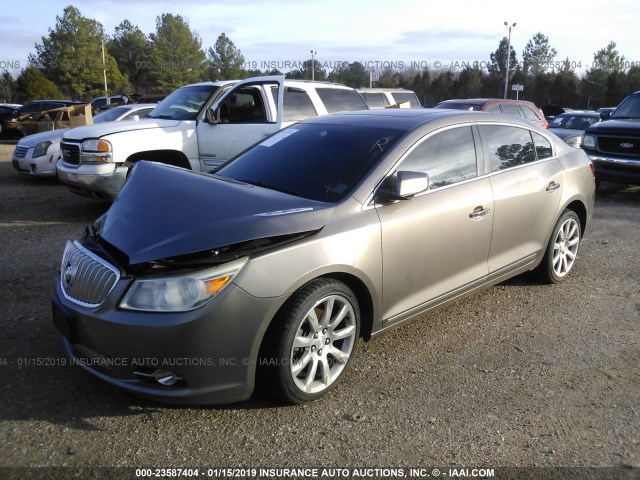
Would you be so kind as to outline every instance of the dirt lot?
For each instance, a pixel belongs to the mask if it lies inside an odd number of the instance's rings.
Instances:
[[[524,277],[502,284],[396,330],[386,336],[361,345],[349,374],[335,391],[319,402],[295,407],[279,405],[261,394],[248,402],[223,408],[171,408],[136,399],[93,378],[76,366],[59,366],[65,355],[61,339],[51,322],[50,303],[53,281],[66,238],[80,235],[84,226],[105,211],[109,205],[73,195],[55,181],[20,176],[10,167],[11,146],[0,145],[0,304],[3,312],[0,339],[0,466],[256,467],[386,467],[615,466],[640,467],[640,188],[606,188],[598,195],[594,220],[588,230],[571,277],[563,285],[545,286]],[[48,364],[33,365],[35,358]]]

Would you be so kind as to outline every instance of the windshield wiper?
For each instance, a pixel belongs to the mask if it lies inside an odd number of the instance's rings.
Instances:
[[[175,119],[171,116],[169,115],[148,115],[148,118],[159,119],[164,119],[171,120]]]
[[[299,191],[286,189],[281,187],[262,182],[250,180],[240,180],[241,182],[260,187],[292,195],[297,196],[301,196],[301,192]]]

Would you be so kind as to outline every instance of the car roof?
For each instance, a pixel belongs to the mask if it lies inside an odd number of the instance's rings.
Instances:
[[[311,118],[299,123],[336,124],[349,124],[376,127],[385,127],[408,131],[423,125],[430,123],[436,128],[454,123],[473,123],[486,121],[511,124],[531,129],[537,129],[534,123],[505,115],[486,112],[426,108],[424,109],[380,109],[349,111]]]
[[[522,100],[505,99],[487,98],[473,98],[469,99],[454,99],[446,100],[439,103],[441,104],[445,103],[464,104],[483,105],[489,103],[498,102],[503,103],[526,104],[532,105],[533,103],[528,101]]]

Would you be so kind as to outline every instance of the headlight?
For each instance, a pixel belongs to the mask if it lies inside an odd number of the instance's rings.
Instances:
[[[585,134],[584,136],[583,134],[582,145],[584,147],[591,148],[595,148],[595,139],[593,135],[589,135]]]
[[[135,280],[125,297],[120,304],[121,309],[160,312],[181,312],[193,310],[203,305],[212,299],[222,291],[242,269],[248,261],[250,257],[244,257],[222,265],[202,271],[182,275],[159,277]]]
[[[99,139],[90,139],[83,142],[81,147],[82,155],[81,159],[82,163],[104,163],[112,161],[112,147],[109,141]]]
[[[577,148],[581,147],[582,135],[578,135],[580,136],[574,136],[566,138],[565,141],[567,144],[573,147]]]
[[[48,141],[44,141],[37,144],[34,150],[32,157],[33,158],[44,156],[47,152],[48,149],[52,142]]]

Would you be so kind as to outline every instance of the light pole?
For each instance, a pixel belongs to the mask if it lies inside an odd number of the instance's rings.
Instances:
[[[504,99],[508,98],[507,97],[508,81],[509,74],[510,52],[510,44],[511,32],[512,28],[518,25],[514,22],[511,26],[506,20],[503,24],[508,27],[508,40],[507,57],[505,77],[504,94]]]
[[[312,62],[312,70],[311,74],[312,78],[312,82],[316,81],[315,80],[315,65],[314,58],[317,53],[317,51],[315,51],[311,50]]]

